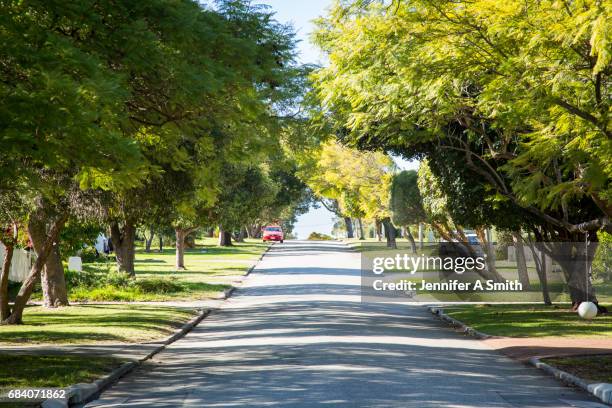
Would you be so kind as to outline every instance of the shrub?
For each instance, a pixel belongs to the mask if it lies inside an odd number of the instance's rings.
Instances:
[[[308,240],[333,240],[334,238],[328,235],[316,232],[313,232],[309,235]]]
[[[65,275],[66,283],[68,288],[81,287],[93,287],[98,286],[101,278],[100,274],[96,273],[89,269],[84,269],[80,272],[75,271],[65,270]]]
[[[144,293],[169,293],[178,292],[182,290],[182,285],[174,278],[149,278],[151,279],[134,280],[133,283],[134,287],[138,289]]]
[[[106,275],[104,283],[109,286],[113,286],[119,288],[125,288],[129,286],[134,282],[133,278],[131,278],[129,274],[125,272],[112,271]],[[102,286],[104,285],[99,285]]]
[[[91,263],[99,261],[103,255],[100,255],[97,251],[95,247],[91,246],[89,247],[83,248],[80,252],[80,256],[83,263]]]

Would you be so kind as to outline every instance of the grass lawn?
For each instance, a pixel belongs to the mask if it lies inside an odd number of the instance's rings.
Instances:
[[[0,389],[3,393],[11,389],[36,388],[63,388],[78,383],[86,383],[91,382],[110,372],[121,365],[122,361],[111,358],[74,356],[44,356],[0,354]],[[38,406],[35,404],[2,403],[0,407]]]
[[[554,336],[558,337],[593,336],[601,336],[612,337],[612,315],[600,316],[591,321],[586,321],[580,318],[576,312],[572,312],[567,304],[558,306],[550,306],[527,304],[517,304],[513,305],[466,305],[445,307],[444,312],[450,316],[470,326],[479,331],[492,335],[514,337],[531,337]]]
[[[0,345],[20,345],[48,343],[65,343],[126,342],[134,343],[160,339],[172,333],[179,327],[195,315],[195,311],[166,307],[135,305],[84,305],[53,309],[45,309],[41,307],[29,307],[25,310],[23,318],[24,324],[13,326],[0,326]]]
[[[175,267],[175,250],[169,246],[161,252],[154,250],[148,254],[141,248],[137,249],[135,263],[136,279],[129,279],[116,273],[116,263],[110,259],[101,262],[85,263],[81,273],[72,272],[68,274],[69,297],[71,301],[150,301],[195,300],[211,298],[230,287],[237,276],[243,276],[269,246],[257,240],[248,240],[243,243],[236,243],[231,247],[216,247],[216,239],[207,238],[199,241],[197,247],[185,251],[185,270],[177,271]],[[36,292],[32,299],[41,299],[42,293]]]
[[[347,243],[358,252],[388,251],[395,251],[395,249],[391,249],[387,248],[386,244],[386,240],[379,241],[375,238],[369,238],[365,240],[353,239],[346,239],[343,241]],[[397,250],[406,250],[411,251],[411,245],[409,241],[405,239],[397,239],[396,243],[397,245]],[[424,248],[419,250],[419,244],[417,241],[417,252],[419,255],[425,250],[426,255],[430,252],[427,249],[428,243],[424,243]],[[433,243],[430,245],[438,245]]]
[[[599,382],[612,383],[612,355],[601,355],[599,356],[585,356],[571,357],[549,358],[541,360],[546,363],[590,382]]]

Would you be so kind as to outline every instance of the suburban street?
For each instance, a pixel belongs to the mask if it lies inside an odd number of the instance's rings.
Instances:
[[[434,318],[423,305],[360,303],[360,255],[339,242],[288,241],[283,244],[275,244],[231,298],[224,303],[184,338],[172,344],[150,362],[122,379],[87,407],[420,407],[569,407],[592,408],[605,406],[584,393],[567,388],[535,369],[513,361],[488,348],[485,343],[460,335]]]

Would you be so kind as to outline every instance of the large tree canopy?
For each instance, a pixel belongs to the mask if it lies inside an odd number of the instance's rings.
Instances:
[[[278,145],[281,110],[295,97],[302,71],[294,65],[294,45],[292,29],[276,22],[267,8],[253,5],[248,1],[232,0],[201,3],[192,0],[114,1],[84,1],[74,2],[1,0],[0,33],[0,136],[0,191],[12,191],[23,208],[20,222],[26,222],[38,259],[17,298],[9,323],[20,323],[22,310],[42,270],[44,293],[49,270],[58,278],[54,287],[64,286],[62,304],[67,304],[58,240],[65,220],[79,212],[94,212],[109,225],[119,269],[134,274],[134,242],[137,225],[152,223],[183,227],[189,223],[200,223],[202,216],[197,210],[211,207],[222,191],[224,168],[257,168]],[[2,226],[17,225],[6,208],[0,210]],[[266,181],[267,171],[260,173]]]
[[[610,3],[594,1],[559,2],[553,1],[527,2],[516,0],[504,1],[396,0],[391,5],[367,1],[337,2],[330,16],[320,20],[314,39],[328,55],[330,64],[313,75],[315,92],[323,108],[322,117],[345,143],[368,149],[382,149],[409,157],[426,157],[449,202],[448,210],[468,224],[493,225],[512,223],[504,214],[514,213],[518,226],[528,224],[543,242],[583,242],[586,236],[596,242],[596,230],[612,230],[609,218],[612,213],[612,143],[609,126],[610,92],[609,84],[611,47],[606,33],[610,31]],[[474,210],[468,205],[459,205],[461,197],[481,197]],[[568,249],[550,246],[548,251],[558,259]],[[586,270],[564,269],[569,277],[585,276]],[[584,300],[584,289],[571,294],[573,301]],[[578,257],[586,256],[584,247],[573,249]]]
[[[500,197],[526,208],[559,231],[576,232],[580,229],[607,227],[607,218],[610,214],[611,146],[608,118],[609,98],[610,46],[604,33],[609,31],[609,6],[597,1],[564,2],[479,2],[435,1],[397,1],[392,8],[373,2],[338,3],[330,18],[321,21],[315,39],[329,55],[330,66],[318,71],[314,77],[318,94],[347,141],[366,147],[393,149],[406,155],[429,154],[434,150],[455,150],[463,153],[465,164],[484,178]],[[593,212],[577,214],[564,208],[585,198],[598,205]]]

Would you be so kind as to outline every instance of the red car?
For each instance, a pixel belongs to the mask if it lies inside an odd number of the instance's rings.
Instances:
[[[263,241],[263,242],[270,241],[278,241],[283,244],[284,239],[284,235],[280,226],[267,226],[262,229],[263,233],[262,237]]]

